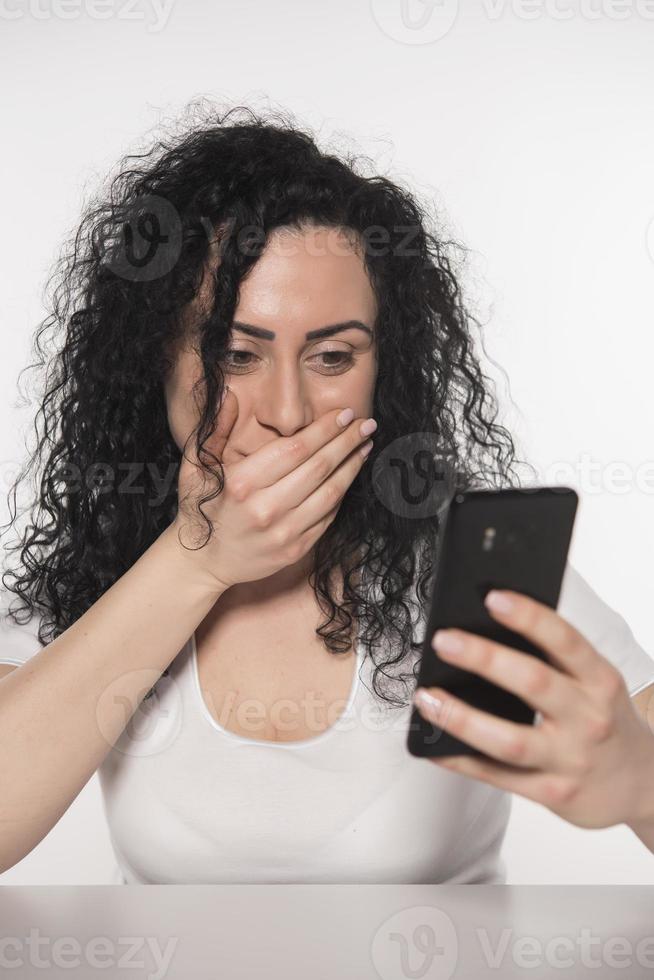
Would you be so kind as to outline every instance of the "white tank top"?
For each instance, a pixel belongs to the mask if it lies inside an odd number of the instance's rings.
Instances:
[[[357,666],[347,707],[330,729],[300,742],[270,742],[237,735],[224,729],[212,716],[199,687],[194,639],[192,635],[157,684],[156,693],[141,704],[98,770],[110,834],[117,861],[115,883],[504,883],[507,875],[501,849],[510,813],[512,794],[412,756],[405,746],[411,706],[392,708],[375,696],[371,686],[372,665],[357,644]],[[558,608],[622,673],[631,695],[654,681],[654,661],[636,641],[625,620],[602,600],[568,563]],[[36,639],[36,620],[21,628],[1,617],[0,661],[21,664],[41,648]],[[16,597],[2,589],[4,608]],[[425,623],[422,615],[415,636],[422,638]]]

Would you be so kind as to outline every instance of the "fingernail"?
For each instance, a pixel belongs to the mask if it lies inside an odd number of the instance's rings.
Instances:
[[[432,645],[443,652],[455,654],[462,651],[464,647],[463,640],[457,635],[445,630],[440,629],[435,632],[432,642]]]
[[[514,607],[513,601],[503,593],[496,590],[492,590],[486,595],[485,604],[492,610],[501,613],[510,613]]]
[[[360,433],[363,438],[370,435],[377,429],[378,425],[374,418],[369,418],[362,423],[360,427]]]
[[[438,719],[442,710],[443,702],[423,688],[418,688],[414,694],[413,701],[423,709],[425,714],[430,718],[434,720]]]
[[[347,425],[353,420],[354,416],[354,411],[350,408],[345,408],[337,417],[337,422],[341,427],[345,427]]]

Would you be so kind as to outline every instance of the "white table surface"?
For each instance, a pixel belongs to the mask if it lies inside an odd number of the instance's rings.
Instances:
[[[104,977],[199,980],[203,978],[252,978],[385,980],[511,978],[654,978],[654,889],[648,886],[371,885],[234,885],[0,886],[0,976],[5,977]]]

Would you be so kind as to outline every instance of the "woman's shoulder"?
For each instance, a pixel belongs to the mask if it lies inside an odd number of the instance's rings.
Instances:
[[[560,615],[569,622],[608,660],[622,673],[630,694],[634,694],[649,683],[654,682],[654,659],[637,641],[626,619],[599,595],[577,569],[568,562],[565,571],[557,610]]]

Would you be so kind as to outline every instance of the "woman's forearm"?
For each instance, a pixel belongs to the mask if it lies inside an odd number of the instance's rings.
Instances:
[[[221,594],[215,582],[203,574],[192,552],[184,550],[176,539],[177,527],[171,524],[128,571],[67,630],[0,681],[0,872],[7,870],[24,857],[47,835],[94,773],[126,727],[142,699],[172,661]]]

